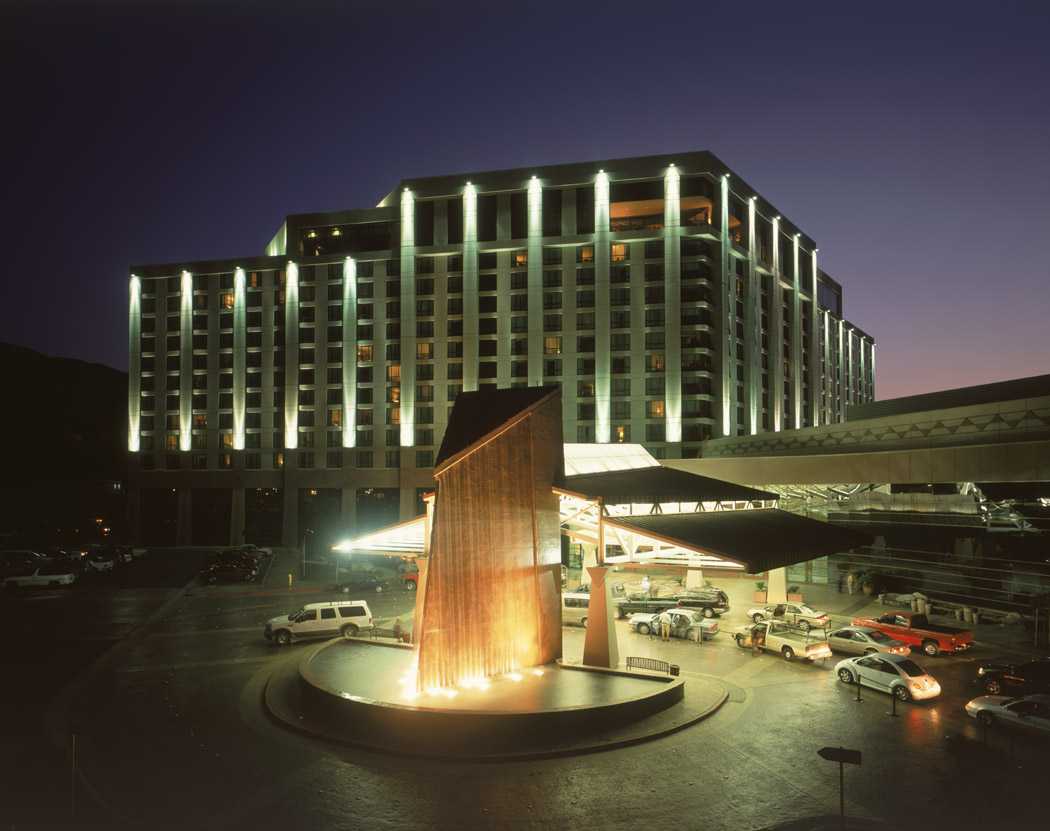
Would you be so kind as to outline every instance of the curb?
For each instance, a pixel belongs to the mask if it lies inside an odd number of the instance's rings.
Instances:
[[[701,722],[718,712],[729,698],[729,692],[721,683],[708,679],[704,680],[719,688],[718,700],[684,721],[637,736],[601,742],[583,743],[577,746],[517,752],[470,755],[412,752],[348,738],[328,735],[322,732],[322,727],[308,726],[300,717],[296,720],[281,704],[277,686],[289,679],[277,678],[278,673],[288,668],[290,662],[281,664],[267,679],[262,692],[263,706],[270,719],[280,726],[313,739],[319,739],[342,746],[348,746],[399,757],[451,760],[462,762],[506,762],[561,758],[615,750],[644,743],[671,735]],[[644,720],[634,724],[644,724]]]

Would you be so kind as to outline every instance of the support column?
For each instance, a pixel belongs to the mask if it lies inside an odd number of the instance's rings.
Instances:
[[[773,431],[781,431],[783,427],[784,367],[784,341],[783,290],[781,286],[782,269],[781,254],[780,217],[776,216],[772,221],[773,249],[773,274],[771,278],[770,305],[769,350],[771,381],[770,402],[771,422]]]
[[[341,491],[340,514],[340,522],[343,528],[349,533],[353,533],[356,525],[356,487],[343,487]]]
[[[786,585],[786,570],[783,566],[769,570],[767,578],[767,603],[785,603],[787,600]]]
[[[229,545],[236,546],[246,543],[245,528],[245,491],[243,487],[234,487],[231,493],[231,505],[230,522]]]
[[[671,163],[665,175],[664,186],[664,299],[666,312],[665,321],[665,438],[668,443],[680,443],[682,439],[681,322],[681,279],[680,258],[681,250],[680,199],[680,175],[675,165]],[[644,349],[644,334],[638,344],[632,338],[632,346]],[[635,398],[639,399],[641,390],[632,389]],[[639,305],[633,304],[631,308],[640,309]],[[641,435],[633,440],[641,440]]]
[[[478,345],[479,323],[477,217],[477,194],[474,186],[468,181],[463,192],[463,374],[462,384],[464,391],[476,391],[478,387]]]
[[[188,546],[192,544],[192,491],[188,488],[180,488],[177,492],[176,546]]]
[[[847,387],[846,404],[857,404],[855,395],[856,385],[856,374],[854,356],[854,330],[851,328],[846,331],[846,369]]]
[[[543,318],[542,205],[542,186],[536,176],[532,176],[528,184],[527,199],[527,210],[528,224],[527,228],[528,308],[528,386],[533,387],[542,385],[543,373],[543,345],[542,322]]]
[[[589,666],[615,668],[619,665],[618,646],[615,628],[615,607],[611,593],[611,586],[606,579],[611,570],[605,566],[598,566],[587,569],[591,583],[591,587],[584,646],[583,663]]]
[[[411,191],[405,187],[401,197],[400,293],[400,447],[414,447],[414,423],[416,363],[415,261],[414,226],[414,199]]]
[[[846,405],[848,393],[847,384],[847,375],[845,363],[846,357],[844,341],[844,321],[840,318],[837,322],[837,366],[838,388],[837,413],[839,422],[845,422]]]
[[[875,385],[875,343],[873,340],[870,344],[870,366],[869,370],[870,374],[870,394],[869,401],[876,401]]]
[[[686,574],[685,588],[688,590],[703,588],[704,580],[702,568],[698,567],[689,567]]]
[[[736,276],[732,273],[729,231],[729,173],[721,177],[720,202],[719,208],[721,229],[720,233],[721,249],[720,322],[721,384],[722,411],[721,416],[721,436],[736,435],[736,357],[734,345],[735,331],[735,303],[731,286]]]
[[[830,314],[826,308],[823,313],[823,359],[824,369],[822,381],[822,389],[824,397],[824,407],[825,421],[829,423],[836,421],[834,410],[834,384],[833,365],[831,359],[831,343]]]
[[[605,171],[600,169],[595,179],[594,243],[595,291],[595,437],[596,443],[610,443],[611,437],[610,274],[609,209],[609,179]]]
[[[580,582],[581,586],[587,586],[591,584],[590,570],[598,565],[597,556],[597,547],[583,543],[583,556],[581,576]]]

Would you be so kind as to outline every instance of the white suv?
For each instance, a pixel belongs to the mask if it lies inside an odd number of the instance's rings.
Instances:
[[[288,615],[273,618],[265,624],[264,637],[285,646],[294,640],[341,635],[348,638],[356,636],[360,630],[374,628],[373,618],[367,602],[362,600],[311,603]]]

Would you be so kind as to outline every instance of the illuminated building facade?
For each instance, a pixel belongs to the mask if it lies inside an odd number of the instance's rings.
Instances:
[[[228,520],[230,541],[262,537],[300,543],[310,499],[324,492],[346,527],[379,497],[391,511],[377,525],[417,513],[454,400],[461,391],[556,384],[562,389],[566,441],[642,443],[656,458],[693,458],[704,440],[843,421],[846,406],[874,400],[874,340],[844,319],[842,287],[819,268],[816,243],[711,153],[695,152],[406,180],[371,209],[288,216],[260,257],[132,267],[129,286],[129,435],[132,525],[148,512],[144,500],[164,493],[178,519],[178,542],[190,542],[202,508]],[[251,503],[264,493],[278,506],[277,530],[254,531]]]

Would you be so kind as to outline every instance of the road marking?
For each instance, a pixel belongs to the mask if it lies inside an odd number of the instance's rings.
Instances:
[[[255,625],[255,626],[186,630],[175,632],[156,632],[148,633],[143,637],[148,638],[173,639],[176,638],[191,637],[201,635],[211,635],[232,633],[261,632],[263,626]]]

